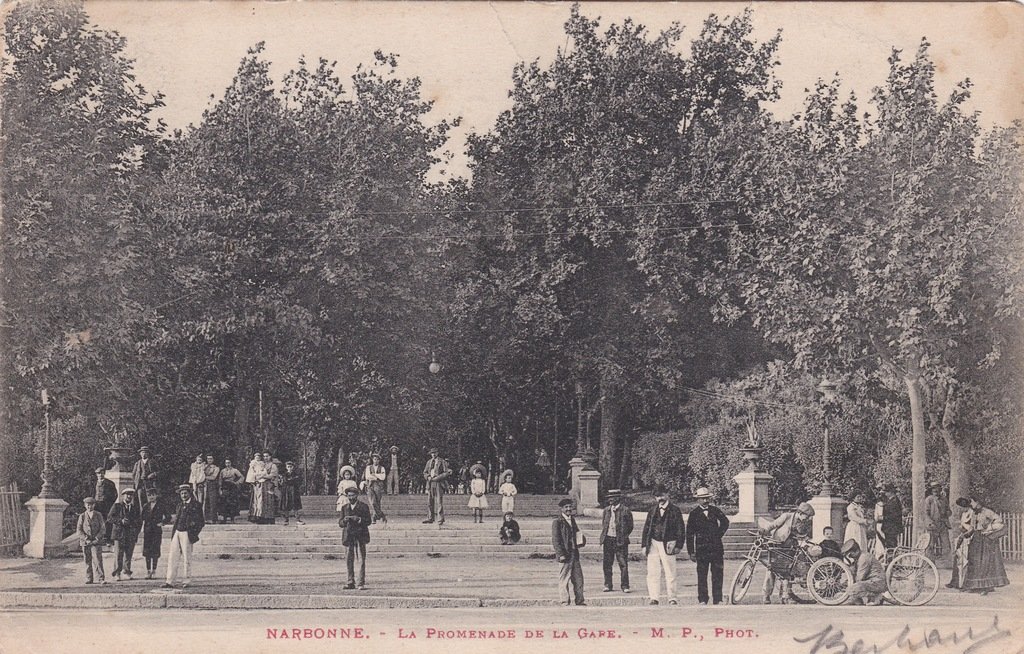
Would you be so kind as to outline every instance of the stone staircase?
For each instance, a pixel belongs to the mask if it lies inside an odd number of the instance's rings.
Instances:
[[[419,517],[421,521],[428,516],[428,496],[423,494],[401,494],[397,495],[385,495],[382,499],[382,509],[389,517]],[[558,495],[540,495],[520,494],[515,497],[515,512],[517,519],[521,517],[552,517],[558,514],[558,501],[566,497]],[[316,517],[335,517],[337,496],[316,495],[302,497],[303,516]],[[467,505],[471,496],[467,494],[446,494],[444,500],[446,518],[457,517],[472,518],[473,512]],[[501,495],[486,495],[489,506],[485,513],[497,521],[501,513]],[[369,504],[368,498],[363,494],[360,499]]]
[[[493,516],[480,525],[462,517],[449,518],[443,527],[432,524],[423,524],[415,518],[392,516],[388,523],[370,526],[371,540],[367,548],[369,556],[376,558],[411,558],[452,557],[476,559],[554,558],[551,542],[551,518],[526,517],[519,520],[523,539],[517,545],[503,546],[498,540],[499,519]],[[206,525],[194,550],[194,556],[205,559],[339,559],[345,556],[341,530],[333,519],[309,518],[304,525],[278,523],[274,525],[253,525],[244,521],[225,525]],[[749,548],[752,539],[745,531],[750,525],[737,524],[725,536],[726,558],[741,558]],[[599,519],[580,517],[577,521],[589,542],[583,551],[584,558],[593,559],[602,556],[598,540],[601,525]],[[631,539],[633,558],[642,558],[639,547],[644,514],[637,514],[637,524]],[[166,557],[169,539],[165,537],[164,546]],[[679,557],[686,558],[685,549]]]

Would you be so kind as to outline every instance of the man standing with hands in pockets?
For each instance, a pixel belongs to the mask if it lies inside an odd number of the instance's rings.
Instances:
[[[654,490],[656,505],[649,511],[642,534],[642,547],[647,559],[647,584],[651,605],[659,605],[661,580],[663,574],[666,586],[666,593],[669,605],[676,605],[676,556],[680,550],[685,537],[685,528],[680,509],[669,501],[669,493],[663,485],[657,485]]]
[[[710,505],[711,494],[707,488],[703,487],[697,489],[696,498],[699,504],[690,513],[687,521],[686,540],[689,559],[697,563],[698,600],[700,605],[707,605],[709,600],[707,577],[710,568],[712,587],[711,599],[716,606],[722,602],[723,573],[724,569],[724,548],[722,540],[730,524],[728,519],[719,508]]]

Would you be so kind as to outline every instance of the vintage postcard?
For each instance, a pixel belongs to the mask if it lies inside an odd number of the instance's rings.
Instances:
[[[1024,7],[1012,2],[497,2],[8,0],[0,11],[0,653],[195,651],[220,652],[639,652],[846,654],[1013,654],[1024,648]]]

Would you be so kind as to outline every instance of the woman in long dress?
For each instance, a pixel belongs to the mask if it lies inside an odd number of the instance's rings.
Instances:
[[[253,459],[250,463],[246,478],[246,482],[252,486],[252,494],[249,506],[248,521],[260,524],[265,519],[267,510],[266,495],[264,487],[267,480],[266,467],[262,459],[262,454],[258,453],[253,454]]]
[[[862,552],[867,551],[872,551],[869,536],[869,526],[874,522],[874,516],[868,516],[865,507],[867,501],[865,495],[858,493],[847,507],[847,516],[849,521],[845,529],[844,542],[852,539],[856,541],[860,547]]]
[[[958,498],[955,504],[966,509],[961,516],[960,525],[961,533],[954,547],[954,559],[953,574],[950,586],[969,592],[977,592],[984,595],[999,587],[1009,585],[998,540],[1004,530],[1001,517],[974,499]]]

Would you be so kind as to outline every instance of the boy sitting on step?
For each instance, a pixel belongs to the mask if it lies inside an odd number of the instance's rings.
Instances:
[[[513,512],[509,511],[504,514],[504,521],[499,531],[499,534],[502,545],[510,545],[517,544],[521,539],[520,528],[518,523],[514,518]]]

